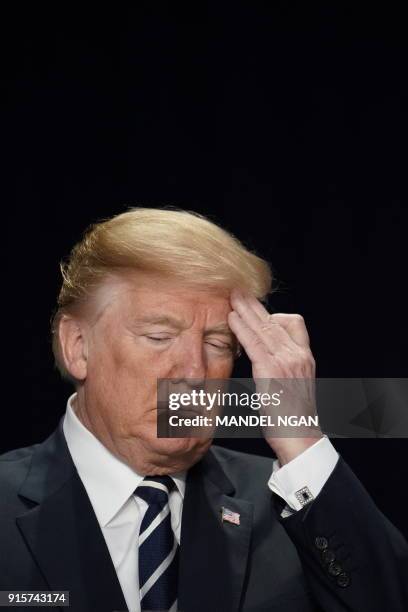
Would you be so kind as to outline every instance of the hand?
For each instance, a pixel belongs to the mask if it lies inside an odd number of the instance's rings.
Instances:
[[[229,313],[228,320],[231,329],[244,349],[252,363],[252,372],[254,380],[261,379],[260,384],[264,384],[266,379],[298,379],[288,384],[291,397],[290,408],[292,414],[308,416],[312,413],[316,414],[315,390],[315,362],[310,348],[309,337],[302,315],[278,313],[271,315],[255,297],[234,290],[231,294],[231,303],[233,310]],[[281,466],[293,459],[323,436],[319,427],[311,436],[290,438],[284,437],[266,437],[266,440],[276,454]]]

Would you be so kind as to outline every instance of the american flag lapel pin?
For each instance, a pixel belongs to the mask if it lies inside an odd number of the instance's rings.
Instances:
[[[236,525],[240,525],[240,514],[232,511],[225,507],[221,507],[221,518],[222,522],[228,522]]]

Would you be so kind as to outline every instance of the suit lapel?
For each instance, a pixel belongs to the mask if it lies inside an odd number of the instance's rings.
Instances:
[[[31,554],[50,590],[70,590],[70,608],[75,612],[127,610],[127,606],[107,547],[90,502],[70,456],[62,430],[62,422],[53,435],[35,450],[30,470],[18,495],[30,502],[31,508],[17,518],[17,524]],[[253,503],[234,496],[234,488],[211,449],[202,460],[189,470],[182,515],[178,607],[184,612],[206,612],[210,610],[226,612],[238,612],[247,566],[252,527]],[[220,521],[222,506],[240,515],[240,525]]]
[[[182,519],[181,532],[179,590],[179,609],[184,611],[205,612],[209,610],[228,612],[236,612],[239,608],[247,565],[252,526],[253,506],[252,502],[234,497],[234,488],[215,456],[210,449],[201,462],[195,465],[188,473]],[[222,506],[240,515],[240,525],[221,521],[221,510]]]
[[[17,518],[17,524],[28,547],[50,590],[70,590],[70,608],[76,612],[94,610],[123,610],[127,608],[119,582],[104,539],[91,504],[69,454],[60,424],[58,430],[35,451],[28,476],[19,494],[37,505]]]

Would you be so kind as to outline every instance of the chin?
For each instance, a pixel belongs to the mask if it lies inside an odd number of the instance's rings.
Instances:
[[[197,459],[206,452],[211,444],[212,440],[201,438],[156,438],[152,442],[152,447],[160,454],[172,456],[179,458],[190,455],[192,456],[197,455]]]

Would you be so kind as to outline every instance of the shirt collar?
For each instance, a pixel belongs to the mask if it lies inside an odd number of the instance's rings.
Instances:
[[[106,526],[132,495],[144,476],[139,474],[128,465],[110,452],[82,423],[76,415],[73,405],[76,393],[69,397],[63,424],[63,430],[72,459],[88,494],[100,525]],[[182,497],[184,498],[186,472],[171,474]]]

